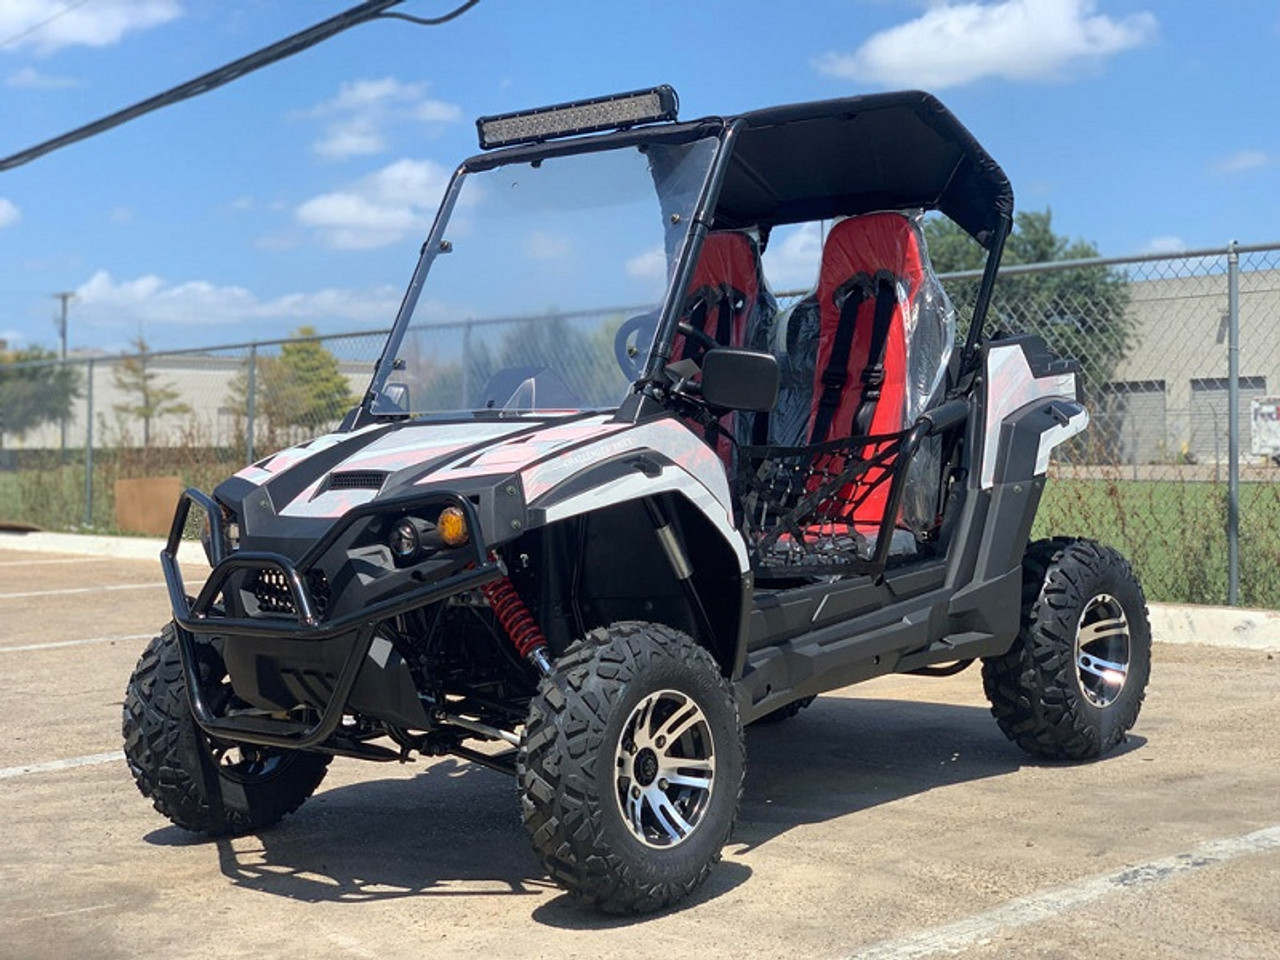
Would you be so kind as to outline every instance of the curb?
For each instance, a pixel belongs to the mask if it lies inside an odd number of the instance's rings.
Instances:
[[[126,559],[157,561],[167,541],[159,538],[127,537],[40,532],[16,532],[0,531],[0,549],[36,553],[57,553]],[[183,541],[179,546],[178,559],[184,563],[207,563],[202,546],[199,541]]]
[[[1273,653],[1280,652],[1280,611],[1194,605],[1150,603],[1149,608],[1153,636],[1158,642],[1241,649]],[[165,543],[164,539],[100,536],[42,532],[22,533],[0,532],[0,549],[31,552],[76,554],[156,561]],[[179,550],[179,560],[184,563],[201,564],[207,562],[200,544],[195,541],[183,541]]]
[[[1149,603],[1149,608],[1153,637],[1160,642],[1241,649],[1268,652],[1280,652],[1280,611],[1194,605]]]

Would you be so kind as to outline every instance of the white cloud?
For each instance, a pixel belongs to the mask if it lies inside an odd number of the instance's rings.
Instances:
[[[426,99],[415,105],[413,112],[414,119],[427,123],[449,123],[458,120],[461,116],[461,107],[438,100]]]
[[[336,97],[307,110],[305,116],[326,121],[323,137],[313,145],[315,151],[326,158],[337,159],[381,153],[388,149],[387,127],[406,122],[438,124],[456,121],[461,115],[460,107],[426,97],[427,83],[406,84],[392,77],[378,79],[364,79],[343,83]]]
[[[1152,41],[1158,29],[1155,15],[1144,12],[1117,19],[1095,13],[1096,0],[1002,0],[992,3],[946,1],[932,6],[918,18],[874,35],[850,54],[827,53],[814,64],[823,74],[893,87],[919,87],[935,89],[961,85],[989,76],[1016,81],[1046,81],[1064,78],[1070,65],[1081,60],[1097,60]]]
[[[806,223],[801,225],[775,228],[762,258],[765,274],[772,289],[777,292],[791,292],[808,289],[816,284],[820,265],[823,239],[822,228],[818,223]]]
[[[358,118],[341,124],[335,124],[328,130],[324,139],[316,142],[314,146],[315,151],[322,156],[334,159],[343,159],[354,156],[373,155],[384,152],[387,148],[386,141],[380,132],[371,125]]]
[[[1270,155],[1264,151],[1256,149],[1245,149],[1220,160],[1215,166],[1216,171],[1223,174],[1237,174],[1265,167],[1271,165],[1274,161]]]
[[[372,249],[398,242],[408,234],[425,232],[450,176],[445,168],[430,160],[401,159],[341,190],[314,197],[298,207],[296,217],[303,225],[317,230],[329,246],[341,249]]]
[[[0,229],[10,226],[18,222],[21,218],[21,213],[18,207],[6,198],[0,196]]]
[[[286,295],[263,301],[246,288],[197,280],[173,284],[153,274],[129,280],[116,280],[108,271],[98,271],[76,291],[76,323],[100,327],[134,330],[162,325],[217,328],[254,323],[254,337],[267,335],[260,324],[279,320],[281,336],[300,323],[336,322],[362,326],[379,325],[391,326],[402,292],[388,286],[365,290],[331,289]]]
[[[62,13],[47,0],[5,0],[0,5],[0,37],[17,37],[5,50],[28,48],[44,55],[67,46],[107,47],[119,42],[126,34],[155,27],[171,21],[182,15],[182,8],[178,0],[100,0],[71,7],[66,3],[61,4]]]
[[[646,251],[627,260],[624,268],[627,275],[634,279],[656,284],[659,290],[666,283],[667,261],[663,248],[659,246]]]
[[[1144,254],[1175,254],[1187,250],[1187,245],[1182,238],[1171,235],[1153,237],[1142,247],[1139,253]]]
[[[79,81],[70,77],[43,74],[31,67],[26,67],[9,76],[5,81],[5,86],[13,88],[41,90],[64,89],[77,86]]]

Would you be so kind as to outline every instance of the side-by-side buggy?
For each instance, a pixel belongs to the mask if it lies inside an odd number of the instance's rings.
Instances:
[[[890,672],[947,675],[978,659],[996,720],[1012,741],[1041,758],[1087,760],[1117,745],[1136,720],[1150,669],[1150,633],[1142,590],[1123,557],[1091,540],[1029,540],[1053,450],[1086,428],[1080,367],[1032,335],[983,335],[1014,199],[1002,169],[936,99],[919,91],[866,96],[679,122],[670,87],[479,120],[483,153],[463,163],[449,186],[367,393],[335,432],[264,458],[206,493],[185,491],[162,557],[174,618],[141,656],[123,710],[126,756],[140,788],[177,825],[216,836],[260,829],[295,809],[318,787],[333,756],[392,761],[446,753],[513,774],[532,844],[556,882],[608,910],[655,910],[688,893],[705,878],[733,828],[743,781],[745,723],[791,717],[817,694]],[[988,254],[971,313],[960,318],[929,263],[922,224],[933,215],[949,217]],[[189,593],[175,557],[184,530],[202,522],[211,574]],[[772,294],[800,277],[811,289],[782,303]]]

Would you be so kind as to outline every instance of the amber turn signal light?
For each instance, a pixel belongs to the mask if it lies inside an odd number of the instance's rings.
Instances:
[[[445,546],[453,547],[460,546],[468,542],[470,533],[467,523],[466,516],[462,509],[456,506],[450,506],[442,510],[437,521],[437,532]]]

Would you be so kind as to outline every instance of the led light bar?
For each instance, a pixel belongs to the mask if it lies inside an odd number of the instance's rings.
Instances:
[[[477,126],[481,149],[488,149],[516,144],[538,142],[551,138],[583,134],[612,129],[624,129],[640,123],[676,120],[678,110],[678,96],[670,85],[662,85],[655,88],[477,119]]]

